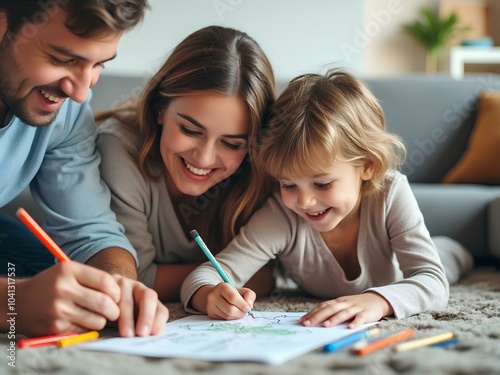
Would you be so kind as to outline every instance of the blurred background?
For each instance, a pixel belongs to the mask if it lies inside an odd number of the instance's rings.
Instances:
[[[145,79],[155,72],[172,49],[185,37],[192,32],[205,26],[215,24],[233,27],[246,32],[258,42],[271,60],[279,86],[283,86],[296,75],[308,72],[324,72],[328,67],[339,66],[361,76],[394,76],[430,72],[426,64],[426,56],[428,51],[422,42],[403,30],[403,25],[412,23],[418,20],[427,21],[421,13],[422,9],[427,9],[438,19],[444,20],[454,12],[458,20],[455,26],[467,30],[449,38],[438,55],[436,71],[442,74],[450,74],[450,67],[454,66],[458,78],[464,72],[487,72],[500,73],[500,46],[500,23],[493,21],[500,19],[500,0],[245,0],[148,0],[151,6],[142,25],[124,36],[119,45],[117,59],[108,63],[95,90],[97,97],[92,104],[96,111],[115,105],[117,101],[138,93]],[[466,47],[459,47],[464,43],[472,42]]]

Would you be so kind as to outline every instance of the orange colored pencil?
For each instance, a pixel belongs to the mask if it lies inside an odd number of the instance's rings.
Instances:
[[[375,341],[371,342],[364,346],[356,350],[356,355],[364,355],[397,343],[413,337],[415,333],[415,329],[409,329],[402,331]]]
[[[59,261],[70,261],[69,257],[63,252],[60,248],[48,235],[28,213],[25,209],[19,208],[16,212],[16,214],[19,218],[27,227],[44,245]]]

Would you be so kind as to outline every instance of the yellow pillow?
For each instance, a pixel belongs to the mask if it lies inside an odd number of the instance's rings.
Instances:
[[[483,92],[480,96],[477,118],[469,140],[467,148],[458,162],[443,178],[443,183],[468,183],[491,184],[500,184],[500,165],[498,161],[500,158],[500,92]]]

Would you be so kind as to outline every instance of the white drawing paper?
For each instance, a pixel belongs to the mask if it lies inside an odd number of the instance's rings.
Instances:
[[[242,319],[229,321],[223,320],[214,320],[205,315],[195,315],[167,323],[162,334],[157,336],[126,338],[113,338],[100,340],[80,345],[81,349],[87,350],[116,352],[150,357],[169,358],[186,358],[213,361],[251,361],[277,365],[314,350],[373,324],[367,324],[356,329],[350,329],[344,324],[333,327],[304,327],[298,323],[299,318],[306,313],[290,312],[254,312],[255,319],[249,316]]]

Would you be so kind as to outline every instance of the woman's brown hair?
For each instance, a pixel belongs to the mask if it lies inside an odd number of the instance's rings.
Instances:
[[[199,232],[211,248],[220,249],[224,247],[247,221],[251,215],[264,201],[270,191],[270,179],[254,165],[257,136],[275,98],[275,83],[272,68],[266,56],[258,44],[245,33],[231,28],[216,26],[209,26],[193,33],[184,39],[173,51],[159,70],[146,85],[138,100],[126,106],[97,116],[95,120],[100,121],[113,116],[138,135],[141,146],[137,156],[139,167],[143,174],[153,181],[159,177],[152,166],[162,164],[159,146],[162,127],[157,124],[157,116],[176,97],[213,93],[224,95],[238,95],[246,104],[249,114],[248,154],[239,168],[234,174],[205,193],[203,197],[193,197],[197,200],[203,199],[208,203],[200,213],[204,217]]]

